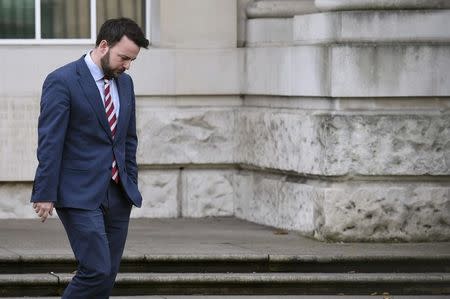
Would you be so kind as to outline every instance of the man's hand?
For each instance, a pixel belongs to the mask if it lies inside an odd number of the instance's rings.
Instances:
[[[38,215],[41,219],[42,222],[45,222],[49,215],[52,216],[53,214],[53,202],[36,202],[34,203],[33,204],[33,208]]]

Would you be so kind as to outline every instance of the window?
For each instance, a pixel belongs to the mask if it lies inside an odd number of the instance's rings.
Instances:
[[[150,0],[0,0],[0,44],[19,43],[19,44],[50,43],[54,44],[89,43],[95,42],[97,30],[105,20],[118,17],[127,17],[136,21],[149,37],[149,19]]]

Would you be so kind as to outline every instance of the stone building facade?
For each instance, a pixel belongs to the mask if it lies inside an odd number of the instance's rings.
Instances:
[[[275,227],[292,230],[322,240],[347,241],[450,241],[450,30],[450,1],[435,0],[149,0],[151,49],[142,51],[130,72],[134,79],[138,105],[138,133],[140,140],[138,154],[140,188],[144,198],[143,208],[132,211],[133,217],[193,217],[232,216]],[[0,76],[0,218],[27,218],[35,216],[28,204],[36,161],[37,121],[41,83],[49,71],[84,54],[93,45],[0,44],[0,58],[3,71]]]

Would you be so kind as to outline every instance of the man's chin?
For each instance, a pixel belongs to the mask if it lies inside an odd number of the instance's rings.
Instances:
[[[114,75],[114,79],[115,78],[119,77],[122,73],[124,73],[125,70],[121,70],[123,71],[114,72],[113,77]]]

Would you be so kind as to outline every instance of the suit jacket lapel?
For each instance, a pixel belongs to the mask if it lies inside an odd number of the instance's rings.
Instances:
[[[84,93],[88,102],[89,102],[93,109],[102,127],[106,132],[112,141],[112,136],[110,127],[107,120],[105,109],[103,104],[102,99],[97,86],[87,66],[84,61],[84,56],[77,62],[77,69],[79,76],[78,80],[80,85],[81,89]]]
[[[129,105],[129,100],[130,88],[129,88],[125,79],[124,80],[125,76],[119,76],[116,82],[118,90],[119,96],[120,105],[120,109],[115,140],[119,140],[121,136],[124,132],[126,128],[125,129],[126,121],[125,123],[126,116],[128,113],[129,108],[128,103]]]

